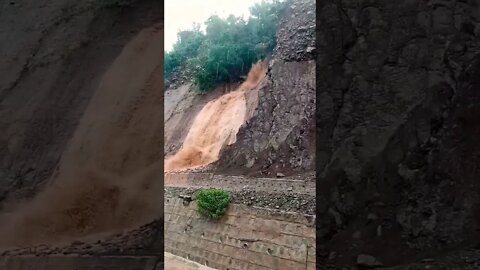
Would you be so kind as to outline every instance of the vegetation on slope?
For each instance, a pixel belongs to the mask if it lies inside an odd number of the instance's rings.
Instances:
[[[268,55],[276,45],[276,31],[280,16],[286,2],[278,0],[268,1],[263,1],[250,7],[250,16],[247,20],[231,15],[227,18],[223,19],[215,15],[210,17],[205,23],[205,33],[201,29],[201,24],[194,24],[192,29],[179,32],[172,51],[165,54],[165,78],[169,79],[173,72],[181,68],[187,68],[192,72],[194,81],[202,92],[211,90],[216,86],[223,83],[228,83],[237,81],[248,72],[252,64]]]
[[[225,213],[228,206],[231,200],[230,194],[226,191],[218,189],[207,189],[205,190],[201,190],[197,196],[197,200],[198,212],[203,216],[210,219],[218,219],[222,217]]]

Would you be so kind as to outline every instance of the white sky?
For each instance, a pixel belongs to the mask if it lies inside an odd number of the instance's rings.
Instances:
[[[238,16],[244,16],[245,20],[249,15],[249,7],[262,0],[165,0],[165,16],[164,20],[165,38],[165,51],[170,51],[177,38],[177,33],[181,30],[190,29],[194,23],[198,23],[203,24],[212,15],[216,14],[223,18],[224,18],[231,14]]]

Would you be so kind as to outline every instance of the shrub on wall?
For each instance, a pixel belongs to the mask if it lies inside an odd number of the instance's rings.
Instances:
[[[198,193],[197,198],[197,202],[198,212],[203,216],[210,219],[218,219],[222,217],[225,213],[228,206],[231,200],[230,194],[226,191],[218,189],[206,189],[208,190],[203,190]]]

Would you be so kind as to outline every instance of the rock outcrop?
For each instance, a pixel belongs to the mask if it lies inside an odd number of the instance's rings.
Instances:
[[[480,199],[479,201],[480,149],[476,140],[480,135],[480,8],[478,1],[373,1],[343,0],[318,2],[317,28],[318,32],[317,49],[317,167],[320,171],[317,186],[318,231],[320,262],[327,270],[354,266],[358,254],[370,254],[388,266],[411,262],[430,256],[438,256],[453,248],[461,249],[478,245]],[[332,251],[337,255],[330,257]]]
[[[297,172],[309,170],[314,170],[315,148],[315,60],[315,1],[309,0],[289,1],[277,32],[277,45],[269,65],[268,79],[264,87],[259,89],[258,106],[252,117],[240,130],[237,135],[237,142],[225,148],[219,160],[214,166],[214,170],[231,174],[265,175],[274,176],[279,172],[287,175]]]

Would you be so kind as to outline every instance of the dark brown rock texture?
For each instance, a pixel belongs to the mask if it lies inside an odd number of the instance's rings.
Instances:
[[[478,140],[480,133],[480,8],[478,1],[375,1],[342,0],[338,1],[317,1],[317,142],[317,166],[319,177],[317,181],[318,242],[317,249],[321,269],[356,269],[358,256],[362,254],[373,256],[387,266],[409,264],[427,258],[434,258],[418,266],[404,266],[395,269],[466,269],[478,269],[478,252],[472,252],[479,242],[479,199],[480,151]],[[465,262],[461,254],[469,254],[475,259]],[[453,250],[457,250],[452,259],[444,255]]]

